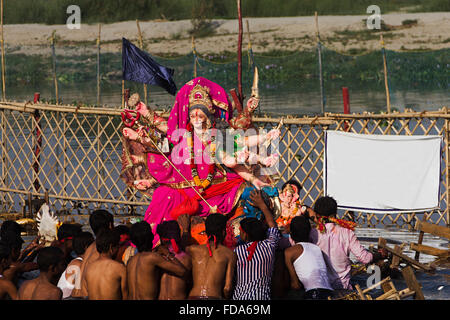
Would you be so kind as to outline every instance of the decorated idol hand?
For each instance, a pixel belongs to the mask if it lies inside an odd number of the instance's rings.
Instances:
[[[148,115],[149,111],[148,107],[144,104],[144,103],[140,102],[136,105],[136,111],[140,113],[143,117],[146,117]]]
[[[130,128],[125,128],[122,130],[123,136],[131,140],[139,142],[142,142],[142,138],[145,137],[145,132],[142,127],[138,127],[140,128],[136,131]]]
[[[279,137],[281,133],[282,132],[278,129],[273,129],[269,131],[266,136],[266,140],[273,140]]]
[[[135,187],[139,190],[146,190],[151,187],[153,183],[149,180],[135,180],[134,183]]]
[[[137,132],[130,128],[124,128],[122,131],[124,137],[125,137],[131,140],[136,140],[138,139],[139,135]]]
[[[236,158],[228,155],[226,154],[225,153],[222,159],[224,165],[229,168],[233,168],[236,167],[237,163]]]
[[[259,102],[259,98],[253,97],[251,97],[247,102],[247,109],[250,113],[254,111],[258,106]]]
[[[267,186],[271,186],[267,183],[266,183],[255,177],[249,181],[259,190],[261,190],[261,188]]]
[[[271,167],[277,163],[278,161],[278,154],[273,154],[269,156],[261,159],[261,164],[267,167]]]

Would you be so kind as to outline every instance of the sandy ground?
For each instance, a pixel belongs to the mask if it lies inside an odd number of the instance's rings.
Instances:
[[[53,31],[56,30],[58,54],[72,54],[92,52],[96,50],[96,40],[98,33],[98,25],[81,24],[81,30],[69,30],[66,25],[50,25],[24,24],[22,25],[5,25],[4,30],[5,45],[8,53],[50,54],[49,39]],[[387,49],[395,50],[432,50],[450,47],[450,12],[441,12],[437,13],[402,13],[381,15],[386,24],[393,27],[391,31],[383,32]],[[308,17],[260,18],[244,18],[244,27],[243,50],[247,50],[248,40],[246,20],[249,22],[252,46],[254,52],[260,53],[275,50],[284,50],[289,51],[310,49],[316,45],[316,28],[313,16]],[[346,52],[353,48],[361,50],[375,50],[380,48],[379,33],[368,33],[363,19],[367,19],[368,16],[319,16],[319,26],[321,39],[326,46],[341,52]],[[179,21],[139,21],[143,36],[145,49],[152,54],[188,54],[192,49],[191,38],[187,32],[192,27],[190,19]],[[237,47],[238,20],[212,20],[216,31],[214,36],[196,39],[196,49],[201,54],[235,51]],[[138,34],[136,20],[101,25],[101,52],[117,52],[121,50],[121,38],[125,37],[137,43]],[[407,28],[402,28],[402,21],[418,19],[417,25]]]

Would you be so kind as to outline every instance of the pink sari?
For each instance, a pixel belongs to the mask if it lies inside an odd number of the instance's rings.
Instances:
[[[153,193],[152,200],[146,211],[144,220],[150,224],[155,235],[154,244],[158,242],[159,238],[155,231],[158,224],[164,221],[173,219],[171,211],[186,200],[186,198],[198,198],[197,193],[189,186],[195,186],[191,172],[190,159],[186,138],[183,134],[188,122],[189,108],[189,94],[192,88],[197,84],[207,87],[212,101],[216,109],[216,116],[228,120],[231,109],[227,94],[222,87],[204,78],[198,77],[188,82],[178,93],[168,121],[168,129],[167,136],[174,145],[172,153],[165,155],[188,181],[188,183],[161,154],[149,153],[147,162],[150,174],[157,180],[160,185]],[[206,198],[210,206],[217,206],[218,211],[223,214],[228,214],[237,203],[244,188],[243,180],[238,174],[225,169],[222,165],[216,164],[214,179],[205,192],[210,188],[215,190],[212,196]],[[194,157],[200,180],[206,179],[209,171],[209,143],[203,144],[194,133]],[[210,213],[210,208],[203,200],[199,200],[199,207],[195,215],[206,216]]]

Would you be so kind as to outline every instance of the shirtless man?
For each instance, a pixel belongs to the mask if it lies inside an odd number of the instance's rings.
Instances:
[[[10,255],[11,251],[8,245],[4,242],[0,241],[0,300],[4,300],[9,296],[10,299],[15,300],[17,299],[17,289],[13,282],[3,277],[3,272],[9,265],[10,259]]]
[[[86,281],[84,277],[84,271],[89,264],[99,258],[99,254],[96,247],[96,242],[94,241],[86,250],[84,254],[83,260],[81,264],[79,278],[80,284],[76,283],[71,295],[72,298],[86,298],[88,295],[86,287]],[[102,230],[109,229],[113,229],[113,215],[107,211],[99,209],[93,212],[89,218],[89,223],[92,230],[96,238]]]
[[[166,248],[160,248],[159,253],[152,252],[153,234],[150,225],[146,222],[137,222],[131,227],[130,236],[132,243],[136,245],[138,253],[130,259],[127,265],[127,273],[129,297],[130,300],[152,300],[157,299],[160,280],[161,270],[172,273],[177,276],[184,277],[188,270],[176,259],[174,254],[169,252]]]
[[[158,225],[156,230],[161,240],[161,246],[156,249],[158,251],[164,248],[176,256],[175,257],[174,261],[178,261],[190,272],[192,268],[192,264],[191,257],[183,251],[183,245],[181,242],[181,231],[178,222],[173,220],[171,221],[166,221]],[[182,278],[167,272],[163,272],[161,278],[160,291],[158,299],[161,300],[183,300],[187,298],[188,288],[191,279]]]
[[[237,257],[233,251],[221,244],[225,237],[226,233],[226,217],[219,214],[210,214],[205,221],[205,227],[208,238],[208,243],[204,245],[192,245],[186,248],[186,251],[192,258],[193,287],[189,294],[189,299],[227,299],[231,297],[233,280]]]
[[[64,253],[60,248],[54,247],[41,248],[38,254],[37,261],[38,267],[39,265],[40,274],[36,279],[25,281],[19,290],[18,296],[18,300],[60,300],[62,297],[62,291],[56,285],[60,276],[65,269],[64,260]]]
[[[88,296],[89,300],[126,300],[128,295],[127,292],[127,286],[126,267],[121,263],[114,260],[119,248],[120,235],[117,231],[111,230],[103,230],[98,236],[96,240],[96,248],[99,254],[99,257],[88,265],[85,270],[85,277]]]

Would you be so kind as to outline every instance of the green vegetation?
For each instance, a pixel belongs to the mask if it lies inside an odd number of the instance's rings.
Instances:
[[[387,51],[387,57],[390,86],[396,89],[409,88],[448,88],[450,76],[450,49],[427,52],[399,52]],[[276,51],[254,56],[254,62],[258,68],[262,93],[282,88],[296,88],[304,90],[317,90],[318,80],[317,51],[293,52]],[[354,56],[340,54],[323,46],[323,72],[326,88],[339,88],[346,85],[355,88],[383,88],[384,84],[382,57],[381,50]],[[34,88],[41,86],[53,86],[52,64],[50,56],[11,54],[6,56],[7,86],[27,86]],[[58,82],[63,86],[83,85],[95,87],[96,75],[96,55],[67,56],[57,55],[57,68]],[[199,57],[197,68],[197,75],[205,77],[219,83],[228,89],[235,86],[237,75],[237,61],[235,52],[224,52],[216,54],[206,54]],[[174,79],[179,87],[193,77],[194,56],[190,54],[185,56],[171,57],[153,57],[160,63],[175,70]],[[102,86],[117,85],[121,83],[121,53],[102,53],[101,58],[101,76]],[[247,54],[243,52],[243,85],[250,89],[253,75]]]
[[[5,2],[5,23],[11,24],[28,23],[64,24],[69,16],[66,12],[68,5],[78,5],[81,9],[81,23],[109,23],[137,19],[141,20],[164,19],[170,20],[191,19],[195,20],[200,17],[204,20],[215,18],[237,18],[236,0],[101,0],[14,0]],[[316,10],[319,15],[338,15],[342,14],[361,15],[367,15],[366,10],[369,5],[374,4],[372,0],[257,0],[242,0],[242,12],[244,17],[312,16]],[[401,10],[408,12],[419,12],[450,11],[450,1],[446,0],[377,0],[376,4],[381,8],[381,14]]]

